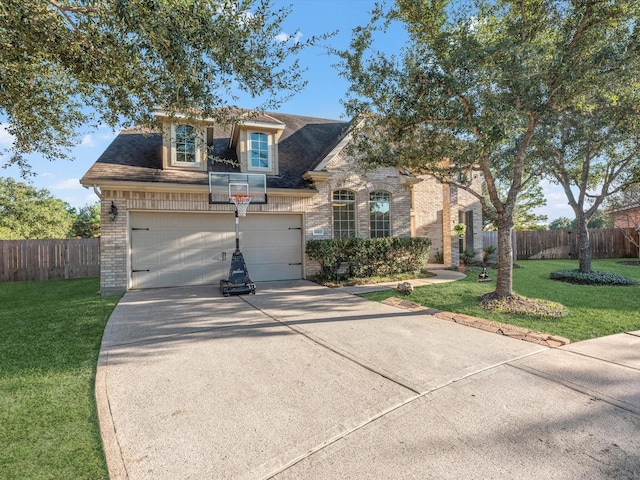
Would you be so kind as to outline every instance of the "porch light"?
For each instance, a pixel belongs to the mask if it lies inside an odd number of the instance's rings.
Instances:
[[[112,200],[110,208],[108,212],[109,217],[110,221],[115,222],[117,218],[118,214],[118,210],[113,201]]]

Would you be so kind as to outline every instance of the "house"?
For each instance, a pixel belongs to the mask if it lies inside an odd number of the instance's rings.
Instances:
[[[632,229],[640,232],[640,187],[636,187],[628,190],[621,196],[612,212],[614,228],[625,229]]]
[[[217,283],[228,276],[229,262],[235,247],[235,218],[233,204],[210,204],[208,172],[266,173],[267,204],[250,204],[246,217],[240,218],[240,245],[253,281],[300,279],[316,273],[318,266],[304,256],[305,240],[339,237],[410,236],[428,237],[432,240],[431,262],[439,253],[447,264],[457,265],[460,241],[453,231],[453,225],[461,221],[468,226],[461,246],[481,252],[481,205],[465,192],[456,190],[427,177],[417,177],[396,168],[381,168],[365,172],[358,171],[344,150],[350,140],[348,122],[277,113],[246,115],[231,126],[222,126],[207,118],[195,126],[159,112],[163,133],[131,129],[122,131],[81,179],[82,186],[95,189],[101,199],[101,293],[121,292],[131,289]]]

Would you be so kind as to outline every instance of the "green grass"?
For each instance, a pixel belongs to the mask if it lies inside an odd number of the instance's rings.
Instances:
[[[108,478],[98,427],[94,393],[94,376],[102,336],[107,319],[120,297],[116,296],[102,297],[97,294],[100,285],[97,278],[86,279],[12,283],[0,284],[0,412],[0,477],[4,479],[38,479],[42,478],[93,479]]]
[[[446,311],[454,312],[520,326],[547,333],[562,336],[577,341],[628,331],[640,330],[640,286],[594,286],[570,284],[549,279],[551,271],[577,269],[577,262],[569,260],[534,260],[516,262],[523,268],[513,268],[513,286],[515,293],[528,297],[548,300],[562,304],[567,308],[567,315],[561,318],[546,318],[509,314],[502,314],[484,309],[478,304],[478,297],[495,289],[496,270],[488,270],[494,281],[490,283],[477,283],[477,272],[468,272],[466,279],[456,282],[419,287],[407,298],[420,304]],[[620,265],[619,259],[606,260],[594,260],[592,266],[594,270],[615,272],[640,281],[640,267]],[[398,294],[392,290],[362,295],[367,298],[379,301]]]

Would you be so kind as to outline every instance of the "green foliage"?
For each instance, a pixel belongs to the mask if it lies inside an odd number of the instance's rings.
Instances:
[[[8,163],[18,165],[26,176],[30,167],[23,154],[36,152],[51,160],[65,157],[69,147],[79,140],[78,130],[99,124],[116,127],[134,124],[149,126],[154,124],[153,112],[159,107],[171,112],[228,120],[241,92],[264,100],[254,108],[274,109],[305,85],[295,56],[300,49],[315,42],[316,38],[300,43],[293,39],[282,41],[276,38],[284,29],[282,25],[290,8],[273,8],[270,0],[136,1],[63,2],[31,0],[3,0],[0,5],[0,114],[8,117],[8,132],[15,137]]]
[[[346,239],[308,240],[306,246],[306,252],[310,259],[317,261],[321,267],[320,276],[326,279],[335,279],[341,276],[348,277],[363,277],[386,276],[405,273],[418,273],[427,262],[431,241],[425,238],[350,238]],[[345,272],[341,273],[342,267],[348,265]]]
[[[69,206],[61,200],[54,198],[49,191],[42,189],[38,190],[26,184],[7,178],[0,178],[0,240],[59,238],[67,238],[73,222],[73,216],[69,211]]]
[[[70,236],[82,238],[95,238],[100,237],[100,220],[101,222],[100,206],[99,202],[92,205],[86,205],[77,211],[73,210],[74,219]]]
[[[550,273],[550,278],[552,279],[574,284],[587,285],[606,285],[623,286],[638,285],[635,280],[613,272],[597,271],[592,271],[588,273],[584,273],[578,270],[558,270]]]
[[[476,257],[476,252],[472,249],[468,249],[467,247],[460,255],[460,260],[465,263],[469,263],[470,262]]]
[[[370,25],[355,30],[350,48],[340,52],[343,76],[351,83],[347,107],[348,113],[360,117],[353,134],[352,152],[367,165],[403,166],[417,172],[431,174],[476,196],[499,231],[505,234],[513,229],[515,206],[524,187],[537,181],[541,172],[533,152],[537,135],[545,135],[541,126],[582,105],[593,113],[599,91],[612,99],[626,79],[637,86],[640,43],[637,39],[640,8],[639,2],[572,2],[553,0],[527,2],[507,0],[447,1],[421,2],[398,0],[387,12],[381,6],[375,10]],[[388,24],[399,21],[409,33],[409,42],[403,50],[390,57],[376,51],[372,41],[374,31],[387,29]],[[500,253],[496,291],[501,295],[511,295],[512,260],[505,248]],[[487,194],[473,190],[473,183],[459,181],[458,172],[466,173],[465,177],[483,176]]]
[[[435,257],[435,263],[440,264],[444,264],[444,253],[442,250],[438,249],[435,253],[434,255]]]
[[[0,439],[0,477],[10,479],[42,479],[46,478],[67,479],[108,479],[100,437],[94,397],[94,378],[101,338],[109,315],[119,300],[118,296],[102,297],[96,294],[99,288],[98,278],[76,280],[57,280],[0,284]]]
[[[513,215],[514,230],[531,230],[544,229],[543,225],[547,220],[548,216],[532,213],[535,209],[546,205],[546,199],[543,191],[538,182],[540,180],[532,176],[530,181],[523,186],[518,194],[514,208]],[[497,227],[494,215],[491,212],[487,213],[483,212],[483,226],[484,230],[496,230]],[[502,201],[506,201],[507,196],[506,193],[507,188],[498,180],[496,184],[496,190]],[[490,199],[486,198],[489,204]],[[485,191],[485,196],[489,194]]]
[[[496,251],[497,250],[495,246],[491,244],[484,246],[483,251],[484,252],[483,261],[488,261],[491,257]]]
[[[598,210],[591,218],[586,226],[592,229],[609,228],[613,228],[613,222],[610,215],[600,210]],[[566,217],[561,217],[550,222],[548,226],[550,230],[563,229],[576,229],[576,223],[575,219],[570,219]]]
[[[466,225],[463,223],[458,223],[453,226],[453,230],[458,237],[462,237],[465,235],[466,229]]]
[[[556,219],[549,223],[549,229],[551,230],[566,229],[570,229],[575,228],[575,220],[576,219],[572,220],[566,217],[561,217]]]

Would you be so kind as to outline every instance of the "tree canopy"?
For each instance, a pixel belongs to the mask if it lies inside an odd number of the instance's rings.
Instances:
[[[71,210],[73,218],[73,223],[71,227],[70,236],[84,238],[93,238],[100,237],[100,225],[101,219],[100,206],[99,202],[91,205],[86,205],[76,210],[75,208]]]
[[[46,189],[37,189],[25,183],[9,178],[0,177],[0,240],[43,239],[76,237],[83,238],[95,238],[100,236],[100,204],[87,205],[78,209],[72,207],[62,200],[54,197],[51,192]]]
[[[608,70],[606,59],[615,51],[615,62],[638,55],[637,27],[638,3],[609,0],[587,0],[579,2],[564,0],[473,0],[463,3],[444,0],[425,2],[397,0],[395,8],[375,10],[370,24],[355,31],[349,50],[340,52],[343,74],[351,83],[347,111],[359,115],[360,121],[354,132],[354,151],[360,151],[364,163],[404,166],[418,172],[431,174],[476,196],[498,229],[498,269],[495,295],[512,296],[512,259],[511,230],[514,225],[514,211],[521,191],[540,177],[541,171],[532,158],[534,139],[539,133],[543,118],[579,106],[588,92],[603,88],[602,75],[609,74],[612,79],[620,68]],[[387,56],[376,51],[373,44],[373,32],[395,21],[403,22],[409,35],[408,45],[396,55]],[[456,182],[460,171],[483,177],[487,194],[473,190],[470,184]],[[619,39],[614,45],[608,41],[612,38]]]
[[[273,9],[270,0],[192,0],[178,2],[166,0],[67,0],[3,0],[0,4],[0,114],[8,118],[7,131],[15,138],[5,163],[17,165],[25,176],[30,170],[25,154],[37,152],[50,160],[68,156],[68,147],[77,143],[80,130],[103,124],[113,127],[154,124],[154,111],[159,108],[169,112],[227,120],[240,92],[260,99],[255,108],[276,108],[284,99],[300,90],[305,85],[295,55],[299,49],[314,42],[313,38],[301,43],[280,40],[281,24],[289,12],[289,8]]]
[[[65,202],[52,196],[50,192],[45,189],[36,189],[28,185],[9,178],[0,178],[0,239],[5,240],[57,238],[67,238],[74,220],[73,216]]]

